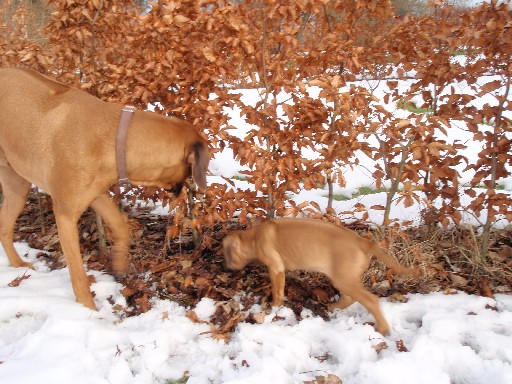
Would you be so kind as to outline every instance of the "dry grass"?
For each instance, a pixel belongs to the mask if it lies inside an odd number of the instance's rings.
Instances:
[[[405,230],[383,229],[376,230],[375,237],[387,243],[387,249],[405,266],[412,266],[419,269],[424,273],[422,278],[401,278],[403,284],[413,291],[433,291],[450,288],[459,289],[478,294],[487,295],[498,292],[512,293],[512,228],[507,228],[493,231],[491,252],[485,258],[481,253],[479,236],[472,227],[460,226],[448,229],[443,229],[427,227],[413,228]],[[379,277],[383,275],[382,268],[374,263],[368,274]]]

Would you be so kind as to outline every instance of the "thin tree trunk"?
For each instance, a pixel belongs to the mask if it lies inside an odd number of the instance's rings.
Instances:
[[[329,210],[333,208],[334,191],[333,190],[333,181],[331,175],[328,175],[327,177],[328,193],[328,197],[327,210]]]
[[[46,221],[42,204],[41,193],[37,187],[36,190],[37,199],[39,215],[39,220],[41,224],[41,233],[43,236],[46,235]]]
[[[96,212],[95,212],[97,228],[98,232],[98,246],[99,252],[103,254],[106,253],[107,247],[106,234],[105,227],[103,221],[103,220],[100,215]]]
[[[188,214],[189,212],[190,220],[192,220],[196,219],[196,215],[194,209],[195,205],[194,196],[192,189],[190,186],[187,190]],[[200,246],[201,242],[201,237],[199,231],[195,228],[191,228],[194,247],[197,249]]]
[[[408,141],[405,145],[395,138],[392,138],[400,145],[401,149],[401,159],[399,164],[399,168],[396,176],[393,180],[390,189],[387,193],[385,210],[384,214],[383,225],[386,226],[389,224],[389,218],[391,210],[391,205],[393,201],[395,196],[398,191],[402,175],[404,171],[411,144],[414,140],[414,136],[410,136]],[[385,163],[386,171],[387,175],[391,177],[391,172],[389,168],[389,164],[385,155],[387,155],[383,149],[381,149],[383,152],[383,158]],[[381,148],[383,148],[383,143],[380,139],[381,144]]]
[[[268,99],[270,91],[270,85],[268,81],[267,65],[266,61],[267,39],[267,28],[265,20],[264,5],[262,5],[260,11],[261,9],[261,21],[263,29],[262,50],[261,54],[262,66],[262,75],[263,85],[265,89],[265,96],[263,105],[263,109],[268,109]],[[269,182],[268,188],[267,207],[267,216],[269,220],[275,219],[275,210],[274,187],[273,183]],[[271,159],[273,156],[273,149],[270,141],[270,137],[267,135],[265,138],[267,146],[267,150]],[[263,120],[263,125],[268,127],[267,118],[266,116]]]
[[[505,103],[507,103],[512,83],[512,77],[508,75],[505,93],[498,107],[498,111],[495,122],[493,140],[491,144],[492,148],[490,149],[495,149],[499,138],[503,132],[500,131],[501,129],[503,114],[505,107]],[[482,259],[486,259],[488,255],[490,242],[490,234],[494,220],[494,216],[490,212],[491,207],[489,200],[487,202],[487,207],[488,211],[486,221],[483,226],[483,231],[481,239],[481,251],[480,256]],[[487,190],[495,191],[497,180],[498,153],[495,151],[491,151],[491,179]]]

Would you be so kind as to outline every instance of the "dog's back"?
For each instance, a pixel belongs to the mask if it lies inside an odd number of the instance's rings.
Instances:
[[[266,224],[266,231],[270,232],[267,236],[275,237],[271,243],[275,245],[276,250],[283,258],[286,269],[291,270],[301,269],[332,274],[333,268],[344,268],[355,263],[361,264],[360,268],[366,268],[370,257],[368,253],[370,242],[351,230],[318,220],[306,219],[288,219],[284,218],[274,220]],[[340,253],[349,257],[341,257]]]
[[[2,86],[0,94],[8,93],[10,90],[3,87],[4,84],[12,84],[16,87],[18,85],[22,87],[27,85],[29,81],[32,90],[37,93],[38,88],[41,92],[46,92],[52,88],[54,93],[62,92],[72,89],[39,73],[29,69],[8,67],[0,68],[0,69],[0,82]]]
[[[368,268],[371,256],[374,256],[396,272],[401,274],[420,275],[419,271],[412,268],[406,268],[401,265],[374,241],[364,238],[354,231],[324,221],[308,219],[288,219],[284,218],[274,220],[268,223],[267,231],[273,232],[275,248],[281,255],[285,254],[285,267],[290,270],[301,269],[332,274],[334,269],[341,270],[348,268],[362,271]]]
[[[18,121],[28,114],[22,112],[28,109],[36,110],[40,113],[53,110],[59,103],[62,99],[60,96],[66,93],[74,93],[78,95],[83,94],[82,98],[86,94],[70,87],[61,84],[54,81],[49,78],[31,70],[14,68],[0,68],[0,106],[4,112],[0,118],[1,123],[9,122],[11,126],[16,125]],[[90,99],[95,99],[91,95]]]
[[[107,132],[107,126],[115,129],[118,107],[114,104],[106,103],[82,91],[58,83],[34,71],[14,68],[0,68],[0,161],[7,163],[21,176],[48,191],[49,179],[58,176],[50,173],[56,168],[57,163],[76,162],[86,152],[102,153],[107,137],[114,136],[116,132]]]
[[[38,140],[46,140],[53,134],[65,132],[69,134],[78,128],[70,125],[69,121],[73,122],[85,120],[90,122],[89,129],[94,130],[98,124],[94,124],[104,113],[104,109],[108,104],[83,91],[60,84],[36,72],[30,70],[13,68],[0,68],[0,127],[0,145],[5,141],[9,147],[19,144],[25,140],[37,145]],[[97,114],[91,114],[89,109],[84,106],[94,106]],[[111,110],[115,112],[115,103]],[[118,117],[113,113],[113,119]]]

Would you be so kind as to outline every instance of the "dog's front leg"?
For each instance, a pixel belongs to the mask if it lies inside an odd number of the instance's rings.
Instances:
[[[55,207],[55,215],[62,249],[66,259],[76,300],[78,302],[91,309],[96,310],[96,307],[92,295],[88,278],[85,271],[80,253],[79,242],[79,238],[77,224],[78,218],[60,211],[57,204]]]
[[[280,263],[280,265],[269,267],[269,274],[271,282],[272,290],[273,302],[273,306],[280,306],[283,304],[284,300],[285,276],[285,268]]]
[[[129,225],[126,218],[108,195],[109,194],[104,193],[97,198],[92,204],[91,206],[104,220],[112,232],[114,240],[114,246],[112,252],[112,265],[114,274],[118,276],[125,276],[128,271],[128,262],[127,255],[131,238]]]

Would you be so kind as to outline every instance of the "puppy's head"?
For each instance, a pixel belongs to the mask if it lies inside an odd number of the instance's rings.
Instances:
[[[237,233],[233,233],[224,238],[223,243],[223,251],[225,259],[225,265],[228,269],[233,270],[238,270],[244,268],[248,263],[248,258],[243,249],[242,241]]]

